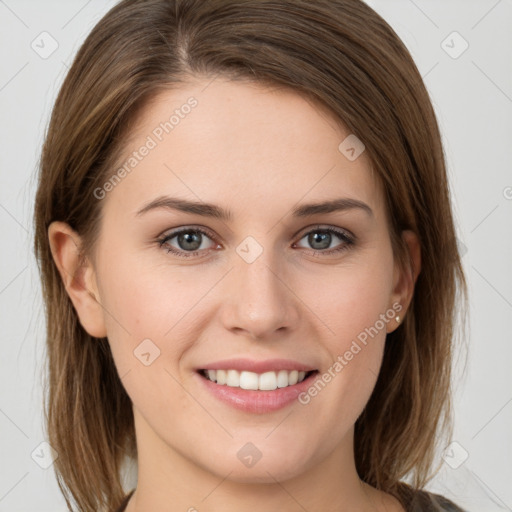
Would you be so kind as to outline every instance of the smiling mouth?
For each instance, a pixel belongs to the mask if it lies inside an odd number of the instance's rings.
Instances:
[[[197,372],[204,378],[219,385],[248,390],[272,391],[281,388],[290,387],[302,382],[314,374],[319,373],[316,369],[308,372],[294,370],[290,371],[286,370],[270,371],[262,373],[258,373],[247,371],[240,371],[232,369],[222,370],[201,369]]]

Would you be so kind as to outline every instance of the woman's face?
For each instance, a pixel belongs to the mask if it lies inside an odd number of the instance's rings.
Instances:
[[[152,464],[172,460],[175,468],[177,461],[238,482],[271,482],[296,476],[322,463],[352,464],[353,425],[368,401],[378,375],[387,332],[397,328],[396,313],[405,313],[404,278],[394,263],[382,191],[372,173],[361,143],[335,123],[328,114],[292,91],[266,89],[259,84],[204,79],[161,94],[145,110],[109,183],[95,193],[102,203],[103,215],[90,286],[102,308],[86,329],[106,333],[125,389],[133,402],[140,464],[151,455]],[[221,383],[207,380],[205,373]]]

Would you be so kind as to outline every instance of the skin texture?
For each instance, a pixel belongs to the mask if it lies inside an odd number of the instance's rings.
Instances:
[[[128,506],[127,512],[186,510],[214,511],[287,510],[403,510],[394,498],[361,482],[356,472],[353,451],[354,424],[371,395],[380,367],[386,335],[399,325],[393,318],[306,406],[296,402],[280,410],[260,415],[235,410],[205,391],[196,369],[217,360],[238,357],[254,359],[287,358],[309,364],[324,374],[364,329],[375,325],[380,315],[400,303],[403,319],[411,298],[420,263],[417,238],[410,232],[403,233],[413,259],[413,268],[399,269],[392,254],[383,193],[365,154],[351,162],[337,148],[349,133],[324,110],[290,90],[268,88],[256,83],[199,79],[160,94],[144,111],[127,143],[126,157],[143,145],[156,127],[192,96],[199,102],[104,199],[100,237],[94,253],[77,272],[79,235],[62,222],[55,222],[48,228],[53,255],[83,326],[94,337],[108,337],[118,372],[133,403],[139,459],[137,489]],[[137,215],[138,210],[161,195],[216,204],[233,212],[229,222],[163,208]],[[186,258],[170,254],[156,239],[180,227],[207,229],[214,237],[203,237],[199,255]],[[372,208],[372,215],[359,208],[295,219],[290,213],[295,206],[343,197],[362,201]],[[334,234],[329,249],[346,246],[340,253],[325,254],[305,236],[319,227],[347,230],[357,238],[351,247]],[[133,355],[143,339],[151,339],[161,354],[147,367]],[[248,264],[235,250],[250,235],[264,250],[254,262]],[[253,467],[247,468],[237,457],[238,450],[251,441],[263,455]],[[167,243],[186,253],[176,237]]]

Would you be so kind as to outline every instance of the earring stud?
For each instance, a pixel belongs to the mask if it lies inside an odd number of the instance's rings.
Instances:
[[[400,323],[400,317],[398,314],[396,317],[396,322],[399,323]]]

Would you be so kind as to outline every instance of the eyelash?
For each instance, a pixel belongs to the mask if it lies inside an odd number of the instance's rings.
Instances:
[[[340,238],[343,242],[341,245],[333,249],[318,250],[310,249],[315,255],[324,254],[332,255],[341,253],[347,250],[355,244],[355,237],[346,232],[332,227],[326,228],[318,226],[313,229],[304,233],[299,240],[301,240],[308,235],[318,232],[334,234]],[[183,233],[199,233],[215,241],[212,234],[200,228],[185,228],[165,235],[158,239],[157,242],[162,249],[166,243]],[[201,252],[209,251],[209,249],[188,252],[176,250],[174,247],[167,245],[165,249],[167,253],[171,253],[179,257],[190,258],[198,256],[201,257]]]

